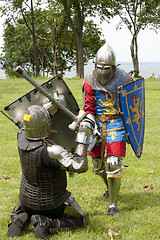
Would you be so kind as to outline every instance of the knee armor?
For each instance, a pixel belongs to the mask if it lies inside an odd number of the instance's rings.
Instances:
[[[108,156],[106,160],[106,168],[107,178],[121,178],[122,176],[122,169],[124,166],[122,165],[122,161],[120,157],[112,156]]]

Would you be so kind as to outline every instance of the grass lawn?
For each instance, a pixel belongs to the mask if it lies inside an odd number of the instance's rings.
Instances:
[[[160,139],[160,79],[146,79],[145,84],[146,116],[144,145],[142,157],[139,160],[135,155],[130,145],[127,145],[127,156],[122,162],[130,167],[123,169],[123,175],[118,204],[120,213],[114,216],[107,216],[108,200],[99,200],[105,190],[105,186],[99,176],[94,175],[91,170],[91,160],[89,157],[89,169],[86,173],[80,174],[75,174],[72,179],[68,174],[68,189],[76,199],[83,209],[90,214],[90,222],[88,226],[74,231],[70,231],[59,233],[48,238],[50,239],[63,239],[67,240],[72,239],[82,239],[93,240],[110,239],[109,232],[113,233],[111,239],[136,240],[155,240],[160,239],[160,161],[160,146],[159,148]],[[16,132],[19,129],[0,112],[0,197],[0,240],[6,240],[7,226],[10,222],[10,213],[16,202],[18,195],[21,176],[21,169],[17,149]],[[6,79],[0,80],[0,110],[13,101],[33,88],[25,79]],[[83,80],[74,78],[65,80],[77,101],[81,110],[83,102],[81,88]],[[25,239],[30,240],[34,239],[34,230],[30,225],[18,239]],[[42,83],[47,80],[40,78],[35,81]],[[118,234],[117,239],[114,235],[114,232]]]

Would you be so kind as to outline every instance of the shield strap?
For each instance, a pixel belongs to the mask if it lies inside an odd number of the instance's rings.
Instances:
[[[96,115],[96,120],[100,120],[102,123],[102,130],[103,136],[102,140],[101,155],[101,166],[103,165],[103,161],[105,153],[106,141],[106,130],[107,132],[106,125],[106,121],[119,118],[122,118],[122,115],[120,114],[116,114],[118,115]]]

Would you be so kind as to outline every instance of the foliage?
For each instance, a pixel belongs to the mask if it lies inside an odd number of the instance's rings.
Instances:
[[[76,199],[85,212],[89,212],[90,216],[90,222],[88,226],[72,231],[68,231],[59,233],[47,239],[63,239],[67,240],[76,239],[103,240],[110,239],[109,234],[109,228],[114,232],[119,231],[120,236],[116,240],[136,240],[134,239],[148,240],[159,239],[159,217],[160,213],[159,204],[160,204],[159,197],[160,182],[159,171],[159,163],[160,151],[159,147],[160,137],[159,133],[160,129],[160,118],[159,114],[160,104],[160,95],[158,94],[160,90],[160,79],[146,79],[145,84],[146,116],[145,133],[145,137],[142,157],[138,160],[135,156],[129,144],[127,147],[127,156],[122,162],[130,167],[124,169],[118,204],[120,213],[112,217],[107,215],[108,200],[101,201],[100,198],[105,190],[105,186],[99,177],[91,172],[91,160],[89,157],[89,170],[85,173],[81,174],[77,174],[72,178],[68,177],[68,189]],[[0,152],[0,191],[1,195],[0,202],[0,239],[7,239],[6,235],[7,231],[7,226],[10,222],[10,218],[9,214],[12,210],[16,202],[19,191],[19,185],[21,177],[21,170],[17,148],[16,137],[17,127],[4,116],[0,112],[0,133],[1,137]],[[9,79],[0,80],[0,101],[1,109],[19,97],[32,89],[32,86],[24,79],[11,78]],[[77,100],[81,109],[83,103],[81,89],[81,85],[84,79],[75,78],[73,79],[65,79],[73,94]],[[23,239],[34,240],[34,229],[29,225],[18,239]],[[39,78],[35,80],[39,83],[46,81],[46,78]]]
[[[55,43],[54,38],[55,37],[54,20],[57,19],[56,33],[58,40],[58,61],[59,73],[64,73],[62,72],[70,67],[66,65],[73,62],[73,51],[72,47],[74,44],[72,40],[72,33],[68,29],[64,16],[60,9],[58,11],[60,12],[55,12],[54,9],[44,10],[37,9],[35,12],[35,17],[36,19],[35,24],[37,41],[38,55],[39,62],[41,63],[40,67],[43,72],[53,72],[53,63]],[[2,62],[5,69],[6,69],[6,64],[9,64],[11,69],[19,62],[20,65],[24,65],[26,68],[30,68],[30,71],[33,73],[35,65],[33,54],[33,50],[32,35],[25,23],[24,19],[20,18],[12,22],[7,20],[5,24],[4,37],[4,46],[3,51],[5,54],[2,58]],[[25,12],[25,18],[30,19],[30,12]],[[13,58],[13,64],[10,64],[12,60],[13,48],[16,56],[16,58]],[[14,32],[9,29],[10,26],[16,30]],[[10,44],[10,38],[12,38],[12,42]],[[20,43],[17,46],[17,41]],[[8,32],[10,34],[8,37]]]
[[[96,52],[103,43],[101,31],[95,24],[88,21],[88,17],[95,17],[99,15],[100,19],[109,22],[111,18],[118,14],[121,20],[117,27],[120,28],[125,24],[132,35],[132,39],[130,47],[131,55],[134,69],[133,73],[136,78],[139,74],[138,45],[138,33],[148,27],[149,27],[155,30],[160,27],[160,1],[158,0],[150,1],[152,0],[122,0],[118,1],[112,0],[82,0],[78,1],[72,0],[50,0],[46,1],[42,0],[38,0],[34,1],[34,19],[33,18],[32,9],[29,4],[33,2],[33,0],[8,0],[6,5],[2,8],[0,8],[1,14],[7,16],[7,21],[11,24],[12,21],[17,24],[17,19],[21,20],[23,15],[24,22],[30,31],[31,32],[27,35],[30,39],[27,39],[27,47],[30,40],[29,58],[31,60],[24,63],[32,66],[32,75],[35,70],[36,61],[38,61],[42,72],[50,72],[55,73],[55,68],[58,68],[58,72],[63,74],[64,70],[69,69],[73,66],[76,66],[77,76],[83,77],[85,61],[88,61]],[[13,74],[12,66],[12,51],[11,53],[12,47],[11,48],[7,42],[7,47],[4,48],[5,56],[2,57],[3,66],[9,74]],[[33,50],[31,50],[36,43],[38,50],[38,55],[36,58]],[[31,35],[33,35],[33,19],[35,26],[35,41],[31,41]],[[54,19],[57,19],[57,28],[55,33]],[[13,35],[12,45],[16,45],[15,40]],[[18,59],[17,52],[13,57],[14,60],[16,55]],[[9,35],[10,38],[12,35],[12,31]],[[7,52],[9,48],[10,53],[5,53]],[[25,33],[29,33],[27,29]],[[7,37],[5,37],[5,41],[7,41]],[[43,7],[45,3],[46,8]],[[87,25],[89,28],[85,29]]]
[[[14,1],[10,4],[8,10],[6,6],[2,9],[3,14],[8,15],[6,22],[5,21],[3,54],[1,57],[2,68],[6,70],[6,74],[10,75],[14,74],[13,68],[18,64],[24,66],[26,70],[30,71],[33,76],[37,68],[36,65],[36,61],[38,61],[38,67],[43,74],[48,73],[55,74],[59,73],[63,74],[66,69],[70,70],[72,66],[77,66],[78,52],[75,38],[72,30],[68,24],[65,12],[62,5],[57,1],[52,1],[52,4],[47,4],[45,9],[41,8],[40,1],[35,1],[34,14],[34,36],[35,41],[33,41],[33,34],[32,11],[28,4],[30,1],[21,0],[19,1]],[[101,32],[93,22],[86,19],[83,20],[84,30],[81,36],[83,43],[83,49],[81,49],[81,55],[84,48],[83,59],[84,63],[93,57],[98,49],[103,44],[104,40],[100,40]],[[74,22],[78,21],[74,15]],[[35,46],[36,48],[36,58],[35,55]],[[75,9],[73,13],[76,13]],[[86,8],[87,10],[87,3]]]
[[[84,64],[86,64],[89,60],[94,58],[96,53],[101,46],[105,43],[105,40],[101,39],[101,30],[97,28],[96,24],[94,24],[92,20],[88,21],[84,23],[83,40],[83,50],[84,60]]]
[[[98,0],[97,1],[93,0],[87,0],[89,1],[83,0],[78,1],[72,0],[48,0],[48,2],[52,4],[52,3],[57,2],[61,4],[62,4],[66,17],[68,24],[72,30],[76,43],[76,63],[77,77],[84,77],[84,61],[83,57],[84,57],[83,35],[84,25],[88,16],[95,16],[98,11],[100,11],[101,7],[101,2]],[[107,4],[110,1],[106,1]],[[110,6],[107,6],[107,10],[108,8]]]
[[[131,0],[127,1],[121,0],[123,1],[119,1],[119,16],[121,20],[119,27],[120,29],[122,26],[122,24],[125,24],[132,35],[133,36],[139,33],[139,31],[151,26],[155,21],[157,16],[157,7],[158,3],[157,0],[153,1],[147,0],[137,0],[135,1]]]
[[[70,70],[72,66],[76,65],[77,54],[76,52],[77,50],[75,40],[72,32],[68,25],[63,9],[58,5],[52,4],[52,7],[48,7],[48,9],[36,9],[34,12],[35,24],[36,38],[37,54],[37,58],[39,62],[39,67],[43,75],[50,73],[53,74],[54,70],[53,62],[56,56],[56,66],[58,70],[58,73],[63,74],[65,70]],[[33,47],[32,34],[25,22],[24,18],[19,17],[13,21],[10,18],[6,20],[5,24],[4,35],[4,40],[3,55],[1,56],[1,60],[2,68],[5,69],[7,75],[13,75],[15,74],[13,70],[14,66],[20,65],[24,67],[26,71],[31,72],[32,75],[34,75],[35,67],[35,60],[33,52]],[[84,55],[84,63],[91,59],[95,54],[99,47],[103,44],[104,40],[100,40],[101,32],[93,22],[94,21],[86,21],[84,25],[85,26],[83,35]],[[30,12],[25,12],[25,19],[30,19]],[[56,20],[56,26],[54,25]]]
[[[122,1],[124,0],[120,1],[119,0],[120,8],[119,14],[121,21],[119,25],[119,28],[121,28],[122,24],[125,24],[130,32],[132,36],[132,38],[130,48],[131,54],[134,70],[134,76],[138,78],[139,73],[139,69],[138,48],[138,40],[137,40],[139,32],[150,26],[155,20],[155,11],[156,13],[155,3],[158,1],[152,1],[152,3],[149,1],[144,0],[140,0],[132,1],[134,0],[126,1]]]
[[[134,77],[138,77],[139,73],[139,69],[138,48],[138,33],[148,27],[152,28],[156,30],[156,25],[158,25],[160,19],[158,14],[160,5],[159,1],[155,0],[154,1],[148,0],[121,0],[119,1],[113,1],[114,3],[113,8],[115,9],[115,13],[119,16],[120,20],[119,25],[118,23],[117,28],[121,29],[123,25],[125,25],[131,33],[132,37],[130,48],[131,55],[134,69]],[[102,0],[103,5],[103,9],[102,10],[104,15],[106,14],[105,11],[105,6],[108,6],[107,5],[104,0],[103,2]]]

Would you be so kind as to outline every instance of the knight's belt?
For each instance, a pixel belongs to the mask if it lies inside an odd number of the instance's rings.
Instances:
[[[118,115],[96,115],[96,120],[100,120],[102,123],[107,121],[110,120],[120,118],[122,118],[122,115],[120,114],[116,114]]]

